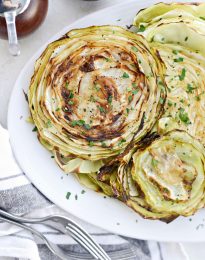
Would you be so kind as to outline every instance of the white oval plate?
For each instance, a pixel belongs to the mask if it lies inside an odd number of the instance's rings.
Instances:
[[[193,217],[189,218],[179,218],[169,224],[158,221],[145,220],[136,213],[115,199],[107,198],[100,194],[96,193],[81,186],[74,177],[70,175],[66,176],[56,164],[49,153],[38,141],[36,137],[36,133],[32,132],[33,126],[29,124],[25,121],[29,114],[28,106],[22,91],[22,88],[27,92],[35,61],[40,55],[48,43],[47,43],[35,54],[25,66],[21,72],[15,84],[9,107],[8,120],[8,124],[11,142],[16,158],[23,170],[36,187],[47,197],[57,205],[72,214],[82,219],[95,225],[119,234],[136,238],[164,241],[205,241],[205,230],[203,223],[205,224],[205,210],[202,210]],[[135,1],[132,0],[114,7],[108,8],[83,18],[65,28],[51,39],[48,41],[50,42],[58,38],[71,29],[84,27],[92,25],[115,24],[124,26],[132,23],[132,19],[139,9],[143,8],[157,2],[153,0]],[[66,199],[66,192],[71,192],[71,196],[69,200]],[[82,189],[86,190],[86,194],[81,194]],[[74,199],[77,193],[78,199]]]

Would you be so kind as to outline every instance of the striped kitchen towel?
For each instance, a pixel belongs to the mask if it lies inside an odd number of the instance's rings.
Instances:
[[[40,217],[52,214],[63,214],[74,220],[82,226],[89,232],[98,243],[102,246],[112,259],[119,260],[166,260],[170,259],[179,260],[187,259],[182,253],[179,244],[173,243],[160,243],[152,241],[144,241],[116,235],[86,223],[63,211],[54,205],[37,190],[30,182],[15,162],[10,148],[8,132],[0,126],[0,207],[12,213],[35,217]],[[42,242],[30,233],[19,228],[0,221],[0,260],[12,259],[53,260],[59,259],[52,254]],[[39,225],[34,226],[45,235],[51,241],[62,246],[66,251],[71,260],[84,259],[94,259],[87,252],[70,237],[50,228]]]

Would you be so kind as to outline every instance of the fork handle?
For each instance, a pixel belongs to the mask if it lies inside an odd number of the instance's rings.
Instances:
[[[36,230],[31,227],[21,223],[15,221],[7,218],[3,217],[0,216],[0,221],[3,221],[8,223],[19,227],[23,229],[27,230],[36,235],[42,239],[43,239],[42,236],[42,234]]]
[[[36,235],[37,236],[46,244],[48,248],[53,254],[57,256],[61,259],[64,260],[68,258],[65,258],[64,254],[61,254],[58,249],[57,246],[51,242],[47,240],[47,238],[45,236],[35,229],[25,224],[20,223],[18,222],[5,217],[1,217],[0,215],[0,221],[3,221],[8,223],[14,225],[31,232],[31,233]],[[57,251],[57,249],[58,250],[58,254]]]

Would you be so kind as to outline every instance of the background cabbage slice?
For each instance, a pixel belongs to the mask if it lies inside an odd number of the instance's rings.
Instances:
[[[186,131],[205,145],[205,76],[205,4],[185,3],[178,3],[168,4],[160,3],[150,7],[139,12],[135,18],[134,23],[137,27],[142,28],[140,33],[143,34],[150,43],[154,51],[158,56],[159,60],[165,64],[166,70],[164,78],[167,88],[167,96],[165,106],[164,113],[158,124],[158,132],[161,133],[176,129],[181,129]]]
[[[173,43],[182,45],[182,46],[191,48],[194,51],[199,51],[205,55],[205,47],[204,43],[205,39],[205,3],[174,3],[170,4],[160,3],[140,11],[136,16],[134,20],[134,25],[141,29],[142,34],[145,36],[148,41],[152,41],[164,43]]]

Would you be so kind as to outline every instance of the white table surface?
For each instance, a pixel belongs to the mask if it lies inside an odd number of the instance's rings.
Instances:
[[[7,124],[7,116],[8,104],[11,93],[16,79],[18,75],[22,68],[29,59],[39,48],[43,44],[50,38],[64,27],[68,25],[78,19],[90,13],[105,7],[113,5],[119,3],[126,2],[126,0],[105,0],[93,1],[89,2],[80,0],[49,0],[49,8],[48,13],[46,19],[39,29],[32,34],[20,40],[21,50],[21,55],[18,57],[13,57],[9,54],[8,50],[7,41],[0,39],[0,122],[5,128]]]

